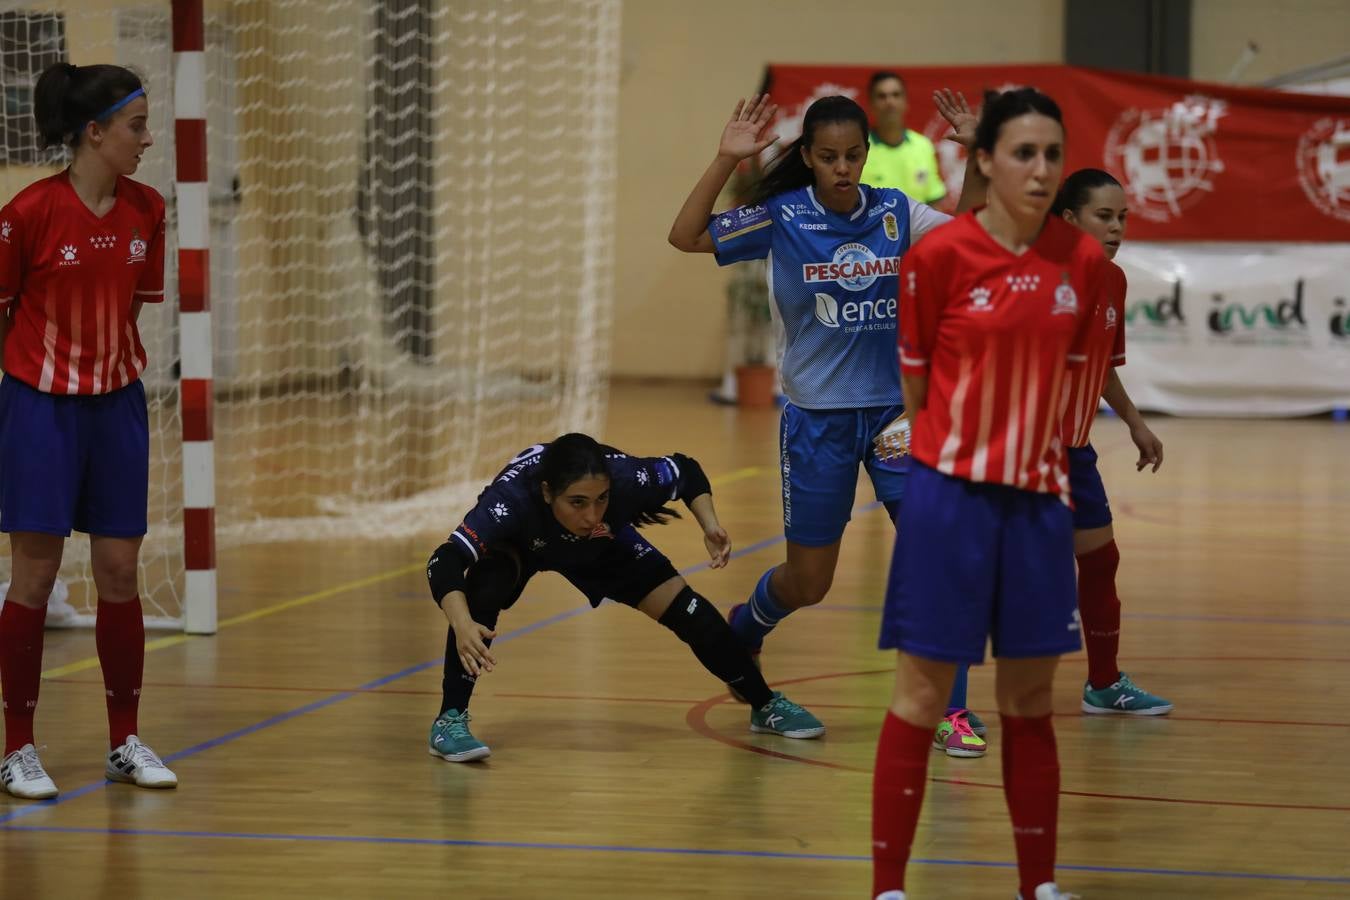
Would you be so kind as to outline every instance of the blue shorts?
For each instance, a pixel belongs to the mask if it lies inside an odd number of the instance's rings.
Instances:
[[[903,412],[903,405],[840,410],[808,410],[787,403],[782,410],[780,434],[784,529],[788,541],[807,546],[826,546],[839,541],[851,516],[860,464],[867,469],[878,501],[899,501],[904,495],[909,458],[887,463],[876,458],[871,440],[888,424]]]
[[[52,395],[6,375],[0,383],[0,532],[26,531],[69,536],[72,530],[109,537],[134,537],[146,534],[149,470],[149,436],[145,390],[140,380],[105,395]]]
[[[1022,658],[1054,656],[1081,649],[1071,513],[1060,498],[1001,485],[972,482],[948,476],[913,461],[899,520],[879,641],[881,649],[899,649],[918,657],[960,663],[980,663],[984,660],[986,640],[991,638],[995,657]]]
[[[1085,530],[1106,527],[1113,522],[1105,489],[1097,467],[1098,456],[1094,448],[1089,444],[1082,447],[1068,448],[1069,479],[1074,506],[1073,521],[1075,530]]]

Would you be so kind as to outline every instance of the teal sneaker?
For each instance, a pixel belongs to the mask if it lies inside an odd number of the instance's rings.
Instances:
[[[965,710],[965,717],[973,733],[982,738],[987,735],[987,727],[979,717],[971,710]]]
[[[825,728],[819,720],[803,708],[789,700],[780,692],[774,692],[772,700],[762,708],[751,710],[750,727],[751,732],[776,734],[795,739],[809,739],[818,737],[825,732]]]
[[[471,716],[466,712],[462,713],[452,709],[444,712],[435,721],[431,729],[428,752],[432,755],[453,762],[465,762],[487,758],[490,754],[490,748],[472,735],[467,727]]]
[[[1123,671],[1117,681],[1104,689],[1094,690],[1090,682],[1085,683],[1081,707],[1084,713],[1093,714],[1145,716],[1166,715],[1173,710],[1173,703],[1145,691],[1134,684]]]

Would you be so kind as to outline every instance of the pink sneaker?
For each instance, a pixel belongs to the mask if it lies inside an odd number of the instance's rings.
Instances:
[[[985,740],[975,733],[968,722],[966,710],[959,710],[941,720],[935,732],[933,743],[935,749],[941,750],[951,757],[976,758],[984,756],[988,748]]]

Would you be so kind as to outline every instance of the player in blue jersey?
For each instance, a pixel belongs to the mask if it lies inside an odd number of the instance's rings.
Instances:
[[[864,467],[893,520],[903,494],[908,461],[880,459],[874,443],[903,413],[896,345],[898,271],[901,257],[916,240],[952,218],[895,189],[869,187],[858,182],[868,151],[868,121],[861,107],[844,96],[816,100],[805,113],[801,135],[768,170],[753,203],[713,215],[713,205],[740,161],[758,155],[774,142],[767,134],[776,110],[766,95],[738,103],[723,133],[716,158],[694,188],[671,228],[669,242],[681,251],[715,253],[719,265],[768,258],[772,314],[780,336],[780,373],[788,400],[781,417],[781,459],[786,561],[763,573],[748,601],[730,611],[731,627],[756,654],[767,634],[787,615],[826,597],[837,565],[842,535],[851,515],[859,464]],[[980,756],[985,752],[984,727],[966,708],[964,668],[953,690],[950,712],[934,742],[951,755]],[[954,129],[952,140],[972,144],[976,120],[961,95],[943,90],[934,98]],[[958,212],[982,202],[985,181],[974,164],[968,166]]]
[[[607,599],[641,610],[686,642],[703,666],[751,704],[750,730],[796,738],[815,738],[825,730],[814,716],[767,686],[752,657],[713,606],[690,587],[663,554],[636,531],[644,524],[662,524],[677,513],[666,504],[682,499],[701,526],[713,569],[726,565],[732,545],[716,514],[708,481],[697,461],[681,454],[655,458],[632,458],[581,434],[567,434],[546,445],[535,445],[514,458],[480,495],[475,506],[427,563],[431,593],[449,621],[441,711],[431,729],[429,753],[459,763],[487,757],[490,749],[469,732],[467,706],[477,678],[497,665],[490,648],[500,611],[512,607],[535,572],[557,571],[582,592],[594,607]]]

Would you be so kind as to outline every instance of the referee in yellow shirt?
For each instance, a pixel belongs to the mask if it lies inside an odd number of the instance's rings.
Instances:
[[[931,141],[920,133],[907,129],[904,122],[908,107],[907,91],[902,78],[894,72],[882,71],[872,75],[869,85],[869,99],[874,126],[867,158],[861,176],[862,183],[877,187],[897,188],[915,200],[933,205],[947,194],[939,169],[935,150]]]

